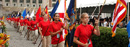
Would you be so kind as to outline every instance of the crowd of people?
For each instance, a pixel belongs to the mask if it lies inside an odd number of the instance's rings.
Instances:
[[[52,47],[65,47],[65,38],[64,40],[62,35],[63,29],[65,29],[69,31],[69,27],[68,24],[72,22],[70,22],[66,19],[68,18],[65,18],[64,23],[60,22],[60,18],[58,13],[56,13],[53,15],[53,19],[50,19],[47,14],[43,11],[38,19],[36,21],[36,16],[33,16],[33,18],[25,16],[25,19],[24,17],[20,15],[21,16],[13,16],[13,17],[11,16],[7,18],[6,19],[10,25],[14,25],[14,29],[15,27],[21,36],[22,35],[24,34],[24,37],[28,38],[26,39],[29,40],[34,41],[31,43],[36,44],[38,37],[41,36],[42,43],[42,47],[51,47],[50,45],[51,43]],[[108,27],[112,27],[111,23],[111,21],[112,23],[111,18],[105,19],[100,19],[99,21],[99,19],[95,17],[92,19],[91,20],[87,13],[82,13],[82,15],[80,17],[80,23],[79,20],[76,20],[76,25],[79,25],[76,29],[74,33],[74,37],[73,42],[74,42],[79,45],[77,46],[80,47],[90,47],[94,46],[92,44],[91,36],[94,34],[98,36],[100,36],[99,26]],[[119,27],[124,27],[122,21],[119,25]],[[92,27],[95,25],[96,28]],[[24,31],[26,33],[23,33]]]
[[[110,16],[109,18],[107,17],[105,18],[100,18],[99,22],[99,26],[104,27],[113,27],[112,24],[112,18]],[[124,18],[126,19],[123,19],[123,21],[118,24],[117,27],[121,28],[125,28],[127,25],[127,20],[125,20],[128,18]],[[96,21],[93,19],[97,19],[97,17],[94,17],[89,19],[89,23],[87,23],[93,26],[95,25],[93,23]],[[77,25],[80,24],[80,20],[76,20]],[[80,18],[79,17],[79,19],[80,19]]]
[[[57,43],[58,45],[58,47],[63,47],[65,42],[65,41],[62,36],[62,33],[60,33],[64,30],[62,29],[68,29],[68,25],[63,26],[65,25],[61,22],[59,22],[59,14],[57,13],[54,14],[53,19],[54,20],[49,19],[48,15],[46,14],[44,13],[46,12],[42,12],[42,13],[38,19],[39,20],[36,20],[36,16],[33,17],[33,18],[25,16],[25,18],[22,16],[12,16],[14,17],[11,16],[6,19],[7,20],[9,24],[14,25],[14,28],[16,28],[20,35],[26,34],[23,36],[27,38],[27,40],[29,40],[33,41],[33,44],[35,44],[39,36],[41,36],[42,44],[43,44],[42,47],[50,47],[50,44],[52,44],[52,47],[57,47]],[[66,19],[64,23],[68,24],[67,23],[67,21]],[[59,35],[61,37],[56,37]],[[24,32],[26,33],[23,33]]]
[[[6,18],[6,19],[10,25],[14,25],[14,28],[16,28],[18,33],[21,35],[25,34],[24,35],[24,38],[25,36],[27,40],[29,40],[34,41],[31,43],[36,44],[36,42],[39,36],[41,36],[42,43],[42,47],[51,47],[50,45],[51,43],[52,47],[65,47],[65,38],[64,40],[62,35],[63,29],[69,30],[68,23],[69,25],[67,18],[65,18],[64,23],[60,22],[59,19],[59,14],[57,13],[54,14],[53,19],[49,19],[48,15],[43,11],[38,19],[36,21],[36,16],[35,16],[32,18],[25,16],[25,18],[21,16],[13,16],[13,17],[11,16]],[[89,17],[87,13],[83,13],[81,17],[81,23],[76,29],[74,36],[74,42],[78,44],[79,46],[80,47],[84,46],[85,47],[92,47],[92,42],[91,38],[92,34],[94,34],[98,36],[100,36],[100,33],[98,23],[99,23],[97,19],[95,19],[96,28],[94,30],[94,27],[88,24],[89,20]],[[79,41],[78,39],[79,37]],[[23,33],[24,32],[26,33]]]

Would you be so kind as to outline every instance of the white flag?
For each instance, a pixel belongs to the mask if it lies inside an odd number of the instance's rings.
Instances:
[[[30,16],[30,18],[34,18],[32,17],[36,15],[34,15],[34,10],[33,10]]]

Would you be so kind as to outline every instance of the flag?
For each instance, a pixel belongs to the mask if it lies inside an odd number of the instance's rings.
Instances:
[[[3,15],[3,19],[4,21],[4,17]]]
[[[75,17],[74,13],[75,15],[74,10],[73,8],[72,10],[71,13],[72,11],[70,18],[70,22],[69,26],[70,32],[74,27],[75,29],[75,27],[76,15]]]
[[[10,17],[9,15],[8,18]]]
[[[75,0],[71,0],[67,10],[68,17],[70,18],[70,17],[72,13],[72,8],[73,10],[75,5],[74,4]]]
[[[130,34],[130,20],[127,25],[127,28],[128,38],[129,40]],[[130,43],[129,42],[128,47],[130,47]]]
[[[19,15],[19,11],[18,14],[15,16],[18,17]]]
[[[50,19],[52,17],[49,15],[47,5],[44,10],[46,14],[47,14]]]
[[[57,0],[57,1],[50,15],[51,17],[52,19],[53,17],[53,16],[55,13],[59,5],[59,0]]]
[[[76,18],[76,0],[71,0],[67,10],[68,17],[70,18],[69,30],[67,42],[66,43],[67,47],[72,47],[73,45],[73,39],[75,30]]]
[[[36,20],[38,20],[38,19],[41,14],[41,5],[37,11],[36,16]]]
[[[27,18],[31,17],[28,15],[30,15],[29,12],[29,10],[26,16],[27,16]]]
[[[30,18],[33,18],[34,14],[34,10],[33,10],[30,16]]]
[[[117,0],[117,1],[114,11],[112,21],[112,25],[113,25],[112,29],[111,33],[112,31],[112,37],[114,37],[116,32],[116,27],[125,17],[127,13],[127,1],[125,0]]]
[[[25,18],[26,14],[26,9],[25,9],[22,14],[23,18]]]
[[[67,0],[59,0],[61,1],[57,0],[57,2],[53,9],[51,13],[51,18],[53,18],[53,15],[56,13],[58,13],[60,17],[60,20],[63,24],[64,22],[65,15],[66,9],[65,10],[66,5],[65,7],[66,1]],[[68,34],[67,30],[64,29],[62,34],[63,38],[64,40],[67,34]]]
[[[13,19],[14,15],[13,13],[11,17],[12,17]]]
[[[68,35],[68,39],[67,40],[69,41],[66,42],[68,46],[66,47],[70,47],[73,46],[73,39],[75,30],[75,26],[76,24],[75,23],[76,19],[74,13],[74,9],[72,9],[71,13],[72,11],[70,18],[69,31]]]

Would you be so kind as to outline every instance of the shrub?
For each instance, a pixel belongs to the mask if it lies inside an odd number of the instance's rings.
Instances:
[[[128,36],[127,32],[125,28],[117,28],[116,32],[117,30],[116,35],[115,37],[112,37],[112,33],[111,32],[112,28],[102,27],[100,27],[100,36],[93,35],[92,38],[93,43],[93,47],[128,47],[128,42],[129,44],[128,40]]]

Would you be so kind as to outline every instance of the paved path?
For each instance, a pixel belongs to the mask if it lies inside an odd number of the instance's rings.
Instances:
[[[25,40],[27,39],[23,37],[24,35],[24,33],[21,37],[20,35],[17,31],[16,33],[16,29],[11,25],[6,22],[5,22],[7,30],[6,30],[8,35],[10,35],[9,46],[10,47],[38,47],[39,41],[40,43],[40,38],[38,39],[37,44],[36,43],[35,45],[31,43],[33,42],[29,40]]]

